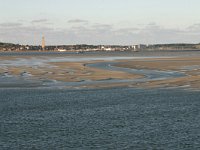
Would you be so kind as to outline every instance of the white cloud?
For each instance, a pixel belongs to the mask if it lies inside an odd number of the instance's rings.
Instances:
[[[22,23],[8,22],[6,23],[1,23],[0,26],[2,28],[13,28],[22,26]]]
[[[184,29],[165,28],[154,23],[148,24],[144,26],[140,27],[117,28],[113,25],[107,24],[91,24],[91,23],[87,25],[83,24],[76,24],[76,26],[69,26],[65,28],[56,29],[51,27],[30,25],[25,25],[15,22],[17,23],[0,23],[0,39],[6,42],[10,42],[24,44],[40,44],[42,35],[46,37],[47,44],[84,44],[82,43],[89,44],[128,44],[126,45],[137,43],[145,43],[149,44],[156,43],[184,43],[182,42],[191,43],[189,42],[195,43],[200,41],[200,35],[199,37],[200,29],[200,24],[192,25]],[[35,20],[31,22],[36,22],[41,23],[49,21],[41,18],[41,20]],[[71,22],[85,22],[82,20],[71,20]]]
[[[78,24],[82,23],[86,24],[90,22],[88,20],[76,19],[71,19],[73,20],[68,20],[68,23],[74,24]]]
[[[49,21],[46,19],[38,19],[36,20],[32,20],[31,23],[45,23]]]

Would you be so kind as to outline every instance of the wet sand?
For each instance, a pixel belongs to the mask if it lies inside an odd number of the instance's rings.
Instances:
[[[71,60],[67,61],[63,60],[62,61],[63,57],[55,57],[57,58],[49,57],[30,57],[27,56],[23,57],[2,57],[0,58],[1,62],[0,70],[0,74],[8,74],[13,76],[17,76],[30,75],[29,77],[42,80],[48,79],[49,80],[53,80],[65,82],[78,82],[88,80],[95,81],[99,80],[116,79],[133,79],[143,77],[140,75],[130,74],[125,72],[115,71],[111,71],[87,67],[86,64],[102,62],[105,60],[78,61],[75,61],[71,62]],[[31,59],[35,59],[35,62],[31,63]],[[52,61],[48,60],[51,59],[56,59]],[[20,63],[18,62],[23,61]]]
[[[126,54],[124,55],[120,53],[120,59],[110,59],[113,57],[110,55],[106,56],[105,54],[101,55],[96,54],[89,55],[85,54],[78,55],[74,54],[49,56],[0,56],[0,73],[1,77],[7,75],[16,77],[20,80],[24,81],[28,81],[30,80],[29,84],[38,86],[38,84],[34,84],[34,81],[43,85],[44,81],[53,81],[65,83],[72,83],[84,82],[83,84],[73,86],[80,88],[86,87],[87,88],[98,88],[121,87],[119,86],[127,87],[150,88],[155,88],[186,87],[192,89],[200,89],[200,55],[195,55],[194,53],[188,56],[184,55],[173,55],[173,52],[169,55],[161,55],[157,56],[157,54],[149,56],[142,55],[142,58],[138,53],[137,56],[131,56]],[[179,72],[184,74],[184,76],[167,79],[150,80],[142,82],[137,82],[137,79],[145,79],[145,74],[130,73],[130,72],[111,70],[91,67],[87,64],[103,63],[101,62],[108,62],[115,63],[114,67],[127,68],[140,70],[145,69],[149,70],[170,72],[172,71]],[[5,86],[6,81],[1,83],[0,87]],[[113,58],[119,57],[119,55],[114,55]],[[3,77],[0,81],[4,81]],[[113,82],[106,82],[112,80]],[[119,80],[121,82],[114,82],[117,81]],[[20,86],[22,86],[23,81]],[[90,81],[89,83],[86,81]]]
[[[151,59],[153,58],[139,60],[127,61],[120,61],[122,62],[116,66],[121,67],[139,69],[146,69],[155,70],[166,71],[170,72],[171,71],[175,71],[180,72],[185,74],[185,76],[171,79],[168,79],[156,81],[151,81],[138,84],[133,86],[145,87],[149,88],[156,87],[186,87],[194,89],[200,89],[200,57],[187,57],[183,56],[185,57],[165,58],[157,58]]]

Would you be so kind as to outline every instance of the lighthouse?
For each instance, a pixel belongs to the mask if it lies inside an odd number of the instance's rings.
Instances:
[[[42,50],[45,50],[45,37],[43,35],[42,40]]]

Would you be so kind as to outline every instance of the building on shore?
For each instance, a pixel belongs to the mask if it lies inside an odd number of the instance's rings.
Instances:
[[[135,51],[137,51],[147,48],[147,45],[139,44],[135,45],[132,45],[131,48]]]

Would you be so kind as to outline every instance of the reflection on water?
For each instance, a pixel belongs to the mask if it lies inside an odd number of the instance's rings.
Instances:
[[[144,90],[128,88],[115,88],[117,89],[95,90],[41,90],[31,89],[27,90],[1,89],[0,92],[0,146],[2,150],[7,149],[96,149],[182,149],[198,149],[200,146],[200,114],[200,92],[184,91],[175,89],[171,90]]]

